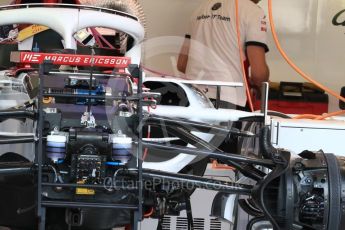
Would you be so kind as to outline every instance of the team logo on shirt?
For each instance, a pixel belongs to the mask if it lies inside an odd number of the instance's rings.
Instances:
[[[207,20],[211,19],[214,20],[218,20],[230,22],[231,21],[230,17],[219,15],[221,14],[215,14],[211,13],[211,15],[207,14],[208,15],[203,14],[199,16],[198,15],[196,19],[199,21],[202,20]],[[216,3],[215,3],[212,8],[212,11],[215,11],[221,8],[222,7],[222,3],[220,2]]]
[[[213,11],[215,11],[221,8],[222,7],[222,3],[218,2],[219,3],[214,4],[212,8]]]

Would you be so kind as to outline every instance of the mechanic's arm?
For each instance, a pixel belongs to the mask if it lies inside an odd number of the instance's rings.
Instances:
[[[252,12],[243,19],[246,26],[245,29],[245,34],[246,40],[245,44],[246,50],[246,54],[251,68],[250,75],[250,82],[252,87],[260,92],[262,82],[269,81],[269,69],[267,65],[266,60],[265,53],[269,51],[267,45],[267,23],[265,14],[263,10],[255,5],[252,5],[250,11]],[[256,3],[259,1],[252,1]]]
[[[265,48],[261,47],[262,46],[249,45],[246,50],[247,52],[247,57],[251,68],[250,79],[253,86],[257,89],[261,89],[261,86],[262,82],[267,82],[269,79],[269,69],[267,64],[265,55],[266,51]]]

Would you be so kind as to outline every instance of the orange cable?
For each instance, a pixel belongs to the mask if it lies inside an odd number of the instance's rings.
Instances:
[[[294,119],[315,119],[319,117],[319,115],[311,114],[300,114],[302,115],[298,115],[294,117],[292,118]]]
[[[326,92],[344,102],[345,102],[345,98],[329,88],[323,85],[309,76],[305,73],[296,65],[291,60],[284,51],[281,46],[277,35],[276,33],[275,26],[273,19],[272,2],[272,0],[268,0],[268,8],[270,23],[272,35],[278,50],[282,56],[290,66],[306,80],[312,83]],[[343,110],[338,112],[327,114],[329,115],[319,116],[315,118],[318,119],[323,119],[328,117],[335,116],[334,114],[338,115],[345,114],[345,110]]]
[[[249,106],[252,112],[254,111],[253,100],[252,102],[251,94],[249,89],[249,85],[246,77],[244,65],[243,48],[242,50],[241,39],[240,25],[239,16],[239,0],[235,0],[236,5],[235,9],[236,13],[236,23],[237,39],[239,50],[241,66],[242,70],[242,74],[244,81],[246,89],[246,92],[248,100]]]
[[[323,115],[319,116],[316,118],[314,119],[319,120],[323,120],[327,118],[340,115],[345,114],[345,110],[341,110],[339,111],[335,111],[337,112],[330,113]]]

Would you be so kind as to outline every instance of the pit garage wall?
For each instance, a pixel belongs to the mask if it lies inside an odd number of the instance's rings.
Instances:
[[[0,5],[6,5],[10,3],[12,1],[10,0],[0,0]]]
[[[345,0],[272,0],[274,13],[274,18],[279,38],[283,48],[295,63],[314,78],[337,92],[340,92],[340,88],[345,85],[345,12],[339,16],[337,21],[343,25],[333,25],[332,21],[335,15],[345,9]],[[182,37],[188,30],[188,23],[190,15],[197,6],[205,0],[140,0],[147,15],[147,21],[148,29],[144,62],[147,67],[161,71],[173,75],[177,75],[178,73],[175,67],[176,59],[183,38]],[[268,61],[271,71],[271,81],[304,81],[301,77],[292,70],[281,57],[276,49],[269,29],[269,42],[270,51],[268,54]],[[330,96],[330,111],[338,110],[338,101]],[[259,5],[267,12],[267,0],[262,0]]]

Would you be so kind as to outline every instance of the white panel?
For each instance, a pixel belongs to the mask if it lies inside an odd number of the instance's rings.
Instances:
[[[273,121],[272,130],[272,134],[271,136],[273,145],[276,147],[288,149],[296,154],[298,154],[305,150],[315,151],[322,150],[327,153],[333,153],[333,154],[345,156],[345,149],[343,143],[345,128],[345,121],[310,121],[304,120],[278,119]]]
[[[273,9],[273,16],[279,40],[283,48],[286,52],[297,65],[306,72],[312,75],[315,73],[314,69],[315,63],[314,59],[315,53],[315,29],[317,18],[317,1],[313,0],[291,0],[289,1],[277,0],[272,1]],[[268,44],[271,51],[267,54],[268,62],[271,72],[271,81],[304,81],[286,62],[281,56],[276,47],[272,37],[270,27],[268,28]],[[263,0],[260,5],[265,11],[268,18],[267,0]]]
[[[316,40],[316,64],[315,68],[317,72],[316,78],[337,92],[339,92],[341,87],[345,85],[345,61],[344,57],[345,49],[345,26],[335,26],[332,24],[332,20],[337,13],[345,9],[345,1],[341,0],[319,0],[319,7]],[[337,99],[332,98],[331,105],[331,110],[339,109]],[[340,21],[345,21],[345,13],[343,13]]]
[[[146,47],[143,60],[145,66],[164,73],[167,75],[177,75],[176,62],[183,40],[184,34],[188,32],[189,22],[191,14],[202,2],[208,0],[139,0],[143,5],[144,11],[147,17],[147,40],[144,42]]]

